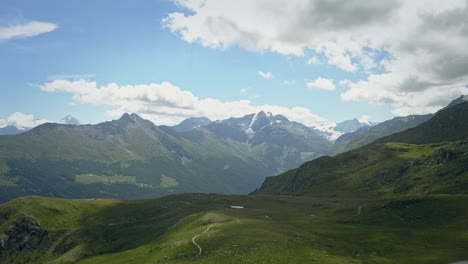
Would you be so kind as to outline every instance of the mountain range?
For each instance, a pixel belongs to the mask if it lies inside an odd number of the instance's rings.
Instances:
[[[376,139],[370,143],[334,156],[321,156],[277,176],[268,177],[253,195],[185,194],[170,195],[159,199],[135,200],[96,199],[102,197],[133,198],[192,191],[207,192],[245,191],[244,187],[263,178],[258,173],[278,170],[275,158],[286,149],[307,150],[315,146],[297,146],[300,136],[320,143],[322,138],[309,128],[280,116],[261,112],[239,118],[216,121],[181,132],[165,126],[158,126],[134,114],[125,114],[120,119],[95,125],[44,124],[25,133],[0,137],[0,166],[1,199],[5,201],[20,195],[40,194],[44,196],[94,198],[75,200],[31,196],[14,199],[0,205],[0,263],[286,263],[430,263],[461,263],[468,258],[468,239],[464,232],[468,225],[466,205],[468,198],[468,102],[461,100],[428,117],[416,116],[411,118],[390,120],[376,131],[383,131],[410,123],[414,127]],[[274,154],[265,149],[278,150]]]
[[[186,119],[177,125],[171,127],[177,132],[186,132],[199,127],[208,125],[212,121],[208,118],[204,117],[193,117]]]
[[[18,135],[5,135],[0,137],[0,185],[3,190],[0,195],[0,202],[28,194],[44,195],[55,197],[80,198],[95,197],[124,198],[140,198],[157,197],[173,193],[196,192],[208,192],[246,194],[261,184],[264,178],[297,167],[305,161],[328,154],[332,144],[306,126],[289,120],[283,116],[262,112],[242,117],[211,122],[204,118],[192,118],[175,127],[157,126],[135,114],[125,114],[120,119],[95,125],[76,125],[76,119],[68,116],[61,121],[65,124],[51,123],[44,124]]]
[[[231,194],[247,194],[259,186],[266,176],[275,175],[298,167],[303,163],[316,158],[357,148],[392,133],[416,126],[431,118],[433,115],[400,117],[372,126],[353,120],[344,122],[335,126],[342,131],[358,130],[340,136],[334,144],[314,129],[281,116],[261,111],[244,117],[215,121],[204,118],[191,118],[174,127],[157,126],[135,114],[125,114],[120,119],[95,125],[79,125],[75,118],[68,116],[61,120],[62,124],[47,123],[17,135],[5,135],[0,137],[0,201],[6,201],[19,196],[30,194],[72,198],[104,197],[125,199],[158,197],[174,193],[199,192],[211,192]]]
[[[163,126],[159,127],[135,114],[125,114],[120,119],[95,125],[86,125],[78,126],[48,123],[37,127],[19,135],[0,136],[0,181],[2,190],[0,200],[4,201],[16,197],[29,194],[74,198],[101,197],[130,198],[156,197],[179,192],[202,192],[247,193],[254,186],[260,184],[264,177],[277,171],[275,164],[261,158],[247,146],[240,143],[221,140],[208,130],[193,131],[186,134],[180,134],[168,127]]]

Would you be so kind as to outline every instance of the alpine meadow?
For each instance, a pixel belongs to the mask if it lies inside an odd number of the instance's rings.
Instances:
[[[100,0],[39,1],[3,0],[0,4],[0,264],[133,264],[167,263],[234,264],[468,264],[468,50],[468,0],[422,1],[385,0],[374,2],[355,0]]]

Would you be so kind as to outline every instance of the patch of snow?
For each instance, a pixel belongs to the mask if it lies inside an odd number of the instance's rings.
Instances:
[[[335,130],[335,128],[337,125],[337,123],[335,122],[331,122],[329,123],[325,123],[312,126],[312,128],[320,131],[323,132],[323,136],[325,136],[328,140],[333,141],[334,141],[339,137],[344,134],[344,133]]]
[[[253,132],[252,127],[256,120],[260,112],[257,112],[253,117],[249,126],[245,131],[246,133],[250,135],[255,133],[254,132],[254,130]]]

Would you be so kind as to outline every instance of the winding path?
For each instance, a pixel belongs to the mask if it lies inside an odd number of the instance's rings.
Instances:
[[[193,237],[192,239],[192,243],[197,247],[198,247],[199,251],[197,255],[195,256],[197,257],[201,256],[202,252],[202,249],[200,245],[195,241],[196,239],[196,238],[205,233],[208,232],[213,225],[210,225],[207,229],[200,234]]]
[[[357,208],[357,213],[349,217],[348,219],[351,218],[358,216],[361,214],[362,208],[363,208],[367,205],[362,205]]]

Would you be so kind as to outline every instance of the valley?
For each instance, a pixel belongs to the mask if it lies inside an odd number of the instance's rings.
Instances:
[[[285,196],[236,196],[197,194],[180,194],[152,200],[126,201],[100,199],[80,200],[69,200],[35,197],[23,197],[0,206],[0,216],[8,221],[1,226],[0,263],[10,263],[10,260],[38,263],[303,263],[450,263],[467,258],[468,235],[463,227],[468,226],[468,216],[464,206],[468,200],[468,195],[440,195],[401,197],[390,199],[324,198]],[[229,205],[242,205],[245,209],[229,209]]]

